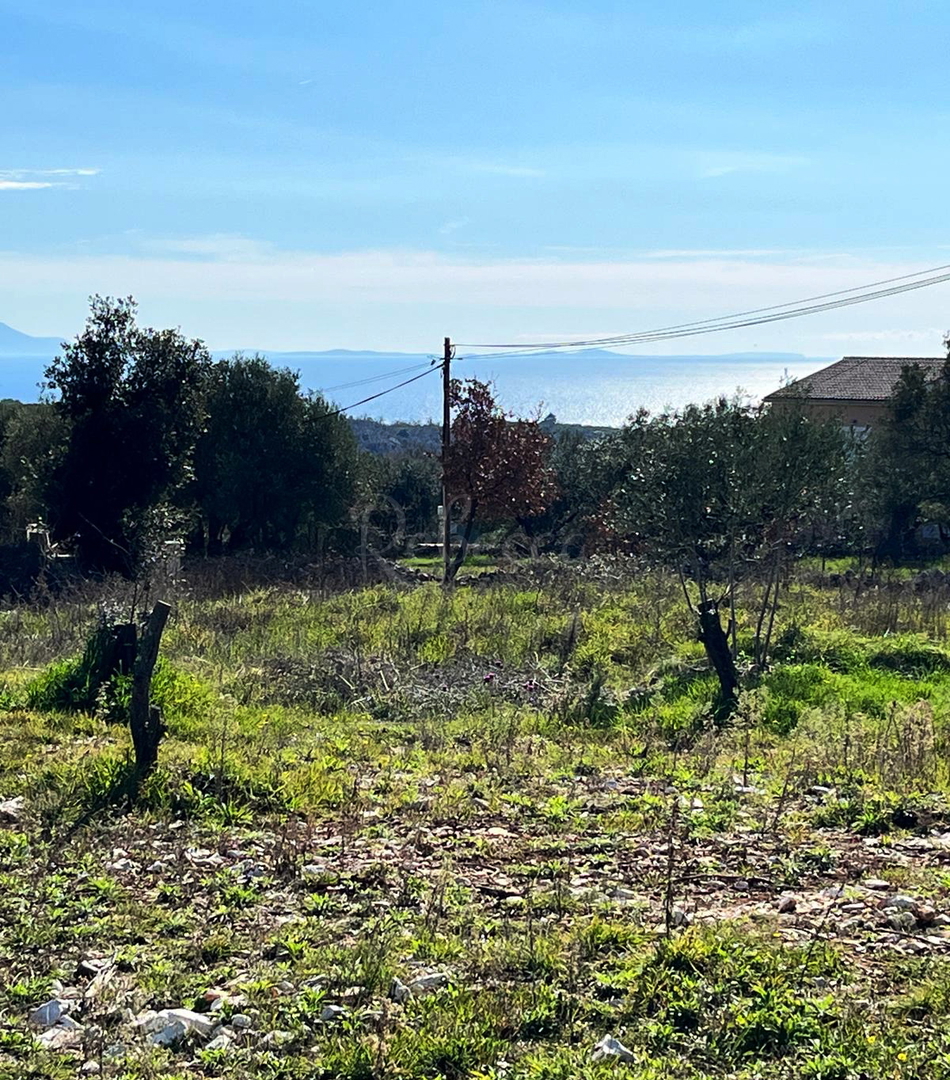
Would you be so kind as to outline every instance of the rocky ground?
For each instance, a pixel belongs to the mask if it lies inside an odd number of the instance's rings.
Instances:
[[[490,956],[485,941],[573,940],[593,922],[625,927],[629,942],[644,950],[662,938],[730,926],[794,947],[829,946],[841,957],[848,977],[809,977],[815,992],[845,992],[869,1003],[877,981],[899,957],[940,957],[950,949],[950,833],[940,825],[876,837],[807,824],[839,800],[835,790],[819,786],[787,798],[778,819],[763,792],[735,777],[731,794],[739,821],[718,833],[694,826],[723,796],[722,789],[680,792],[669,782],[617,773],[575,776],[551,787],[544,811],[516,799],[493,806],[475,795],[460,821],[435,813],[438,781],[432,778],[400,815],[383,814],[366,799],[332,821],[288,821],[278,828],[198,827],[191,823],[124,817],[66,836],[50,836],[21,798],[0,803],[3,824],[2,975],[6,988],[3,1033],[6,1075],[160,1075],[266,1075],[265,1063],[292,1054],[318,1057],[334,1040],[376,1038],[415,1021],[421,1001],[525,979]],[[572,976],[580,1013],[589,998],[588,1016],[573,1033],[577,1058],[636,1060],[609,1011],[622,1006],[623,988],[610,986],[594,956],[580,959]],[[555,964],[544,976],[563,983],[566,976]],[[643,828],[646,807],[657,827]]]

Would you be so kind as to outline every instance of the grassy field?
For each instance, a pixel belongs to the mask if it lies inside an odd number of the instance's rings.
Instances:
[[[727,726],[712,722],[714,687],[675,579],[604,562],[441,591],[436,585],[381,587],[327,596],[304,588],[240,589],[211,600],[177,599],[153,688],[170,730],[134,811],[122,804],[130,779],[121,690],[105,695],[94,715],[68,708],[76,661],[101,609],[126,610],[122,589],[0,612],[0,1077],[157,1077],[571,1080],[614,1075],[645,1078],[950,1078],[950,810],[948,770],[950,584],[901,575],[891,580],[802,572],[784,593],[771,669],[746,675],[741,705]],[[52,1025],[33,1011],[54,999],[67,1017]],[[751,639],[751,619],[740,612],[739,647]]]

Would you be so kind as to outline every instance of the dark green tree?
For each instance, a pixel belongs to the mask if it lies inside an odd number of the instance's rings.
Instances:
[[[625,464],[625,471],[610,500],[614,525],[642,551],[679,571],[685,600],[696,617],[698,635],[719,678],[723,706],[728,707],[735,701],[739,682],[736,667],[735,590],[741,578],[756,575],[762,588],[753,644],[757,662],[766,662],[783,565],[798,540],[807,539],[812,516],[818,513],[842,471],[843,441],[838,425],[813,422],[794,403],[780,410],[761,412],[736,400],[720,400],[653,418],[640,412],[617,438],[613,458]],[[731,647],[721,621],[720,608],[727,601],[733,629]]]
[[[84,331],[47,367],[45,388],[57,395],[54,407],[69,427],[65,448],[50,474],[45,497],[52,539],[73,541],[84,568],[134,575],[163,527],[163,512],[188,476],[193,448],[203,420],[202,398],[210,357],[201,341],[187,339],[177,330],[142,329],[137,325],[135,300],[94,297]]]
[[[911,364],[904,368],[891,400],[889,416],[870,433],[862,459],[857,463],[859,494],[870,532],[876,539],[875,549],[877,556],[896,560],[915,553],[915,528],[923,517],[950,527],[950,362],[949,358],[936,377],[931,377],[918,365]]]
[[[238,356],[215,363],[207,374],[206,395],[207,422],[195,450],[194,481],[189,492],[199,516],[201,543],[209,554],[250,549],[259,551],[285,549],[313,540],[317,530],[338,524],[350,508],[354,491],[356,448],[347,420],[335,414],[322,397],[302,395],[297,373],[272,367],[263,356]]]
[[[17,542],[23,539],[28,525],[47,521],[48,515],[46,496],[54,474],[65,453],[68,444],[69,424],[51,402],[16,404],[16,408],[7,412],[0,458],[0,472],[6,493],[5,536],[8,541]]]
[[[360,457],[360,503],[363,526],[371,535],[373,544],[382,550],[398,553],[414,540],[435,536],[441,499],[441,466],[438,456],[423,451],[385,455],[363,453]]]

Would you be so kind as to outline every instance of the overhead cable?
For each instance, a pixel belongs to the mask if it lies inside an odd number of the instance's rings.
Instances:
[[[597,338],[532,343],[482,344],[461,343],[460,347],[510,350],[505,353],[485,354],[495,358],[506,356],[529,355],[538,351],[646,343],[780,321],[876,300],[927,287],[950,280],[950,263],[935,268],[787,303],[754,309],[719,317],[672,325],[651,330]],[[467,359],[478,358],[477,354],[470,354]]]
[[[423,368],[429,369],[430,359],[426,361],[392,371],[332,386],[319,388],[320,393],[326,394],[334,391],[352,388],[386,380],[417,371]]]
[[[349,405],[338,408],[323,414],[321,418],[327,418],[341,414],[359,406],[380,398],[396,390],[415,382],[433,372],[442,369],[442,362],[430,366],[423,372]]]

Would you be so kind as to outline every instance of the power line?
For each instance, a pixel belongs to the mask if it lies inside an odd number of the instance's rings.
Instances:
[[[950,263],[945,265],[848,289],[822,294],[804,299],[708,319],[672,325],[651,330],[591,339],[533,343],[469,344],[462,347],[504,349],[509,352],[485,354],[485,357],[501,358],[507,356],[530,355],[539,351],[562,349],[645,343],[745,327],[794,318],[867,302],[927,287],[950,280]],[[481,358],[476,354],[470,354],[466,359]]]
[[[332,386],[319,388],[319,392],[324,394],[340,390],[361,386],[411,373],[430,366],[432,358],[428,358],[423,362],[392,371]]]
[[[322,415],[322,419],[338,415],[382,397],[396,390],[415,382],[429,374],[442,368],[442,362],[430,366],[423,372],[349,405],[338,408]]]

